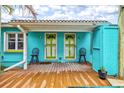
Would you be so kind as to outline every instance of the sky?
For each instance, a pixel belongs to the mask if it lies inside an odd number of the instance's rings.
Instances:
[[[91,5],[93,6],[83,5],[73,5],[75,6],[67,5],[56,6],[44,5],[33,5],[34,8],[37,13],[37,19],[40,20],[105,20],[111,22],[113,24],[117,24],[118,20],[118,14],[119,16],[118,10],[119,12],[118,6],[97,6]],[[32,16],[31,15],[29,16],[26,11],[22,11],[22,10],[18,8],[20,7],[15,7],[15,9],[12,15],[9,15],[3,8],[2,11],[2,15],[1,13],[2,21],[3,22],[7,22],[11,20],[20,19],[32,19]]]

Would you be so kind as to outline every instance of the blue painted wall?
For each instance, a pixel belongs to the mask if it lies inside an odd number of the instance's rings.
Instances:
[[[45,48],[44,49],[45,39],[45,33],[43,32],[29,32],[28,35],[28,60],[29,62],[31,58],[30,54],[31,56],[32,49],[36,47],[40,49],[40,53],[39,58],[40,62],[78,62],[79,58],[79,50],[81,47],[85,47],[87,50],[87,56],[86,54],[87,61],[91,62],[92,57],[90,51],[90,33],[88,32],[83,33],[79,32],[76,33],[76,59],[74,60],[65,60],[64,57],[64,33],[62,32],[58,32],[57,35],[57,59],[55,60],[46,60],[44,56],[45,56],[45,52],[44,54]],[[59,59],[61,58],[62,60]],[[34,43],[31,43],[32,42]]]
[[[93,62],[92,66],[93,64],[93,68],[95,71],[99,71],[98,70],[101,66],[100,62],[101,63],[102,63],[101,56],[100,58],[101,50],[101,44],[100,43],[102,42],[100,37],[101,33],[100,29],[101,30],[100,26],[99,28],[98,26],[93,32],[93,47],[92,51],[93,55],[92,53],[93,57]]]
[[[79,49],[82,47],[86,48],[87,52],[86,56],[87,60],[88,61],[93,64],[93,69],[96,71],[101,67],[103,66],[107,70],[109,75],[114,75],[118,73],[118,30],[117,26],[104,25],[96,28],[93,32],[93,41],[92,52],[90,51],[91,49],[91,33],[89,32],[76,32],[76,59],[74,60],[64,60],[64,33],[62,32],[58,32],[57,35],[57,59],[55,60],[45,60],[44,53],[45,33],[46,32],[29,32],[28,35],[28,62],[29,62],[31,58],[30,54],[31,56],[32,49],[36,47],[40,49],[40,51],[39,58],[40,62],[47,62],[45,61],[52,62],[78,62],[79,58]],[[22,60],[23,58],[23,54],[21,53],[8,53],[3,51],[3,55],[4,56],[3,60],[3,64],[6,66],[9,66],[18,62]],[[9,28],[2,28],[2,50],[3,50],[4,44],[4,32],[19,32],[19,29],[15,28],[11,28],[7,27]],[[62,59],[63,60],[59,60],[60,56]]]
[[[116,25],[110,26],[112,25],[105,25],[103,26],[97,27],[93,33],[93,69],[96,71],[102,67],[104,67],[108,73],[110,75],[114,75],[118,74],[118,27]]]
[[[3,57],[2,64],[5,66],[10,66],[22,60],[23,58],[23,54],[21,53],[12,53],[4,52],[4,32],[20,32],[20,30],[16,28],[13,28],[9,27],[7,28],[3,28],[1,29],[2,31],[1,35],[2,33],[2,43]]]
[[[103,58],[103,65],[108,72],[108,74],[112,75],[116,74],[114,75],[118,74],[118,27],[116,26],[109,26],[105,25],[107,26],[103,26],[103,55],[104,53]]]
[[[43,32],[29,32],[28,35],[28,62],[30,61],[31,57],[31,55],[30,57],[33,48],[36,47],[40,49],[39,59],[41,63],[42,62],[48,61],[55,62],[78,62],[79,58],[79,50],[82,46],[83,47],[87,49],[87,53],[86,55],[87,61],[92,62],[92,56],[90,52],[90,33],[88,32],[77,32],[76,35],[76,59],[74,60],[64,60],[64,33],[62,32],[57,33],[57,59],[55,60],[45,60],[44,57],[45,59],[44,55],[45,55],[44,51],[45,47],[44,49],[45,37],[45,33]],[[23,54],[21,53],[11,53],[5,52],[3,51],[3,56],[4,56],[2,64],[3,62],[5,66],[9,66],[14,64],[22,60],[23,58]],[[4,32],[19,32],[20,30],[16,28],[2,28],[2,50],[3,50],[4,44]],[[60,56],[62,59],[63,60],[59,60]]]

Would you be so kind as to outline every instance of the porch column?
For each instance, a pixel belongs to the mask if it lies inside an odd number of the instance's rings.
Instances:
[[[27,34],[28,33],[24,32],[24,42],[23,55],[24,64],[23,69],[26,70],[27,68]]]

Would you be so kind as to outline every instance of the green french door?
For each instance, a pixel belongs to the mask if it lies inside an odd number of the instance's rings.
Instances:
[[[56,49],[57,51],[56,46],[57,40],[56,36],[57,38],[56,33],[46,33],[45,40],[46,41],[45,44],[45,51],[46,55],[45,53],[46,59],[56,59]]]
[[[65,33],[64,40],[64,53],[65,59],[75,59],[76,53],[76,48],[75,50],[76,42],[75,38],[76,39],[75,33]]]

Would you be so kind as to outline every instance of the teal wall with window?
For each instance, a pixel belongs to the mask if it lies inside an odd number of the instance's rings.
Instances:
[[[57,33],[57,59],[55,60],[46,60],[44,59],[45,53],[44,54],[45,49],[44,45],[45,41],[45,33],[43,32],[29,32],[28,35],[28,62],[30,61],[31,57],[31,55],[32,49],[36,47],[40,49],[39,59],[41,63],[42,62],[48,61],[55,62],[78,62],[79,58],[79,50],[81,47],[85,47],[87,50],[87,56],[86,54],[87,61],[92,62],[90,52],[90,33],[88,32],[80,32],[76,33],[76,59],[74,60],[64,60],[64,33],[62,32]],[[2,64],[4,64],[6,66],[10,66],[22,60],[23,58],[23,53],[21,52],[16,53],[18,52],[16,52],[12,53],[14,52],[9,52],[3,51],[3,57]],[[2,28],[2,50],[4,50],[4,32],[20,32],[20,30],[16,28]],[[61,57],[61,61],[60,59]]]
[[[114,75],[118,74],[118,26],[116,25],[101,25],[103,26],[96,27],[93,32],[93,38],[91,38],[91,32],[76,32],[76,59],[74,60],[65,60],[64,57],[64,32],[57,32],[57,59],[53,60],[46,60],[45,57],[45,32],[35,32],[37,31],[32,32],[28,32],[28,54],[28,63],[29,63],[31,59],[32,49],[36,47],[40,49],[40,51],[39,58],[40,62],[78,62],[79,60],[79,49],[83,47],[86,48],[87,52],[86,57],[87,61],[88,61],[93,64],[92,65],[93,69],[96,71],[102,67],[104,67],[107,71],[109,75]],[[15,53],[3,51],[3,59],[2,64],[5,66],[10,66],[22,60],[23,60],[23,54],[22,52],[18,52],[20,53],[14,52]],[[2,28],[2,51],[4,47],[4,32],[20,32],[20,30],[16,28],[7,27],[5,28],[6,27]],[[93,46],[92,44],[93,42]],[[61,57],[61,61],[60,59]]]
[[[57,59],[52,59],[54,60],[50,59],[52,60],[45,59],[45,52],[44,54],[45,48],[45,33],[43,32],[29,32],[28,35],[28,62],[29,62],[31,58],[30,54],[31,56],[32,49],[36,47],[40,49],[40,51],[39,58],[40,62],[78,62],[79,60],[79,49],[82,47],[86,48],[87,52],[86,59],[87,57],[87,61],[91,62],[92,60],[91,54],[90,51],[90,33],[88,32],[77,32],[76,35],[76,59],[69,60],[65,59],[64,58],[64,33],[62,32],[58,32],[57,35]],[[31,43],[32,42],[34,43]]]
[[[18,53],[16,52],[13,53],[4,51],[4,32],[20,32],[20,30],[16,28],[8,27],[5,28],[5,27],[1,29],[2,31],[1,35],[2,33],[1,37],[2,35],[2,50],[3,54],[2,52],[3,56],[2,61],[2,65],[6,66],[10,66],[22,60],[23,58],[23,53],[21,52]]]

